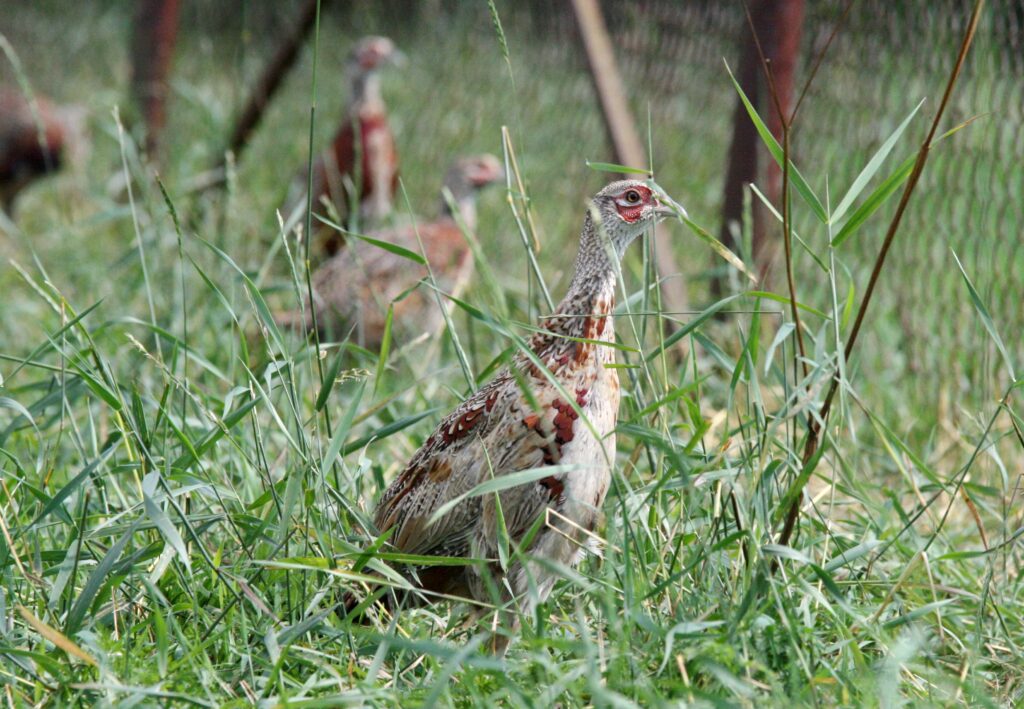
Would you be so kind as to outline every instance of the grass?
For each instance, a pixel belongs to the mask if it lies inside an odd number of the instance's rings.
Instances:
[[[232,17],[187,7],[205,30],[184,33],[161,186],[109,115],[127,70],[118,43],[130,15],[120,4],[99,11],[45,3],[15,12],[9,35],[37,89],[94,107],[94,147],[82,166],[25,196],[17,233],[0,236],[13,265],[0,272],[0,483],[0,674],[10,704],[91,702],[187,704],[562,705],[1014,705],[1024,698],[1021,556],[1022,414],[1013,397],[1022,344],[1009,297],[1017,278],[999,237],[1020,229],[1019,212],[982,209],[986,174],[1011,188],[1021,171],[982,151],[971,180],[950,182],[963,155],[987,149],[995,122],[1020,123],[1010,109],[958,133],[932,155],[866,322],[865,339],[850,362],[809,483],[796,536],[784,547],[777,537],[799,469],[806,416],[818,407],[851,321],[846,294],[857,304],[892,203],[832,252],[827,228],[794,196],[794,227],[826,269],[798,247],[796,286],[805,310],[808,377],[794,365],[794,335],[779,301],[741,295],[719,306],[729,317],[708,319],[702,288],[712,257],[682,226],[672,226],[704,314],[681,316],[694,357],[678,362],[655,331],[648,249],[636,247],[623,266],[631,312],[619,315],[623,388],[617,468],[606,508],[605,551],[565,577],[502,662],[481,650],[486,628],[461,626],[462,610],[445,605],[403,614],[391,623],[352,628],[330,613],[338,593],[352,584],[370,541],[360,531],[378,494],[468,387],[450,337],[415,346],[396,340],[389,360],[326,347],[324,387],[312,347],[274,328],[265,310],[295,297],[286,248],[272,215],[306,146],[312,56],[300,66],[223,193],[193,194],[189,182],[212,162],[268,42],[260,31],[288,13]],[[603,131],[581,61],[538,29],[533,17],[499,4],[515,91],[486,8],[459,8],[437,25],[399,23],[387,7],[327,15],[320,44],[316,142],[327,137],[344,97],[332,85],[351,36],[386,29],[416,62],[386,81],[410,204],[428,214],[444,164],[456,152],[501,151],[500,126],[508,124],[541,233],[540,269],[556,299],[564,290],[583,200],[607,179],[582,162],[606,158]],[[909,90],[891,91],[856,116],[830,121],[832,103],[852,88],[841,58],[857,49],[839,42],[835,67],[827,63],[794,134],[797,164],[826,209],[834,209],[862,166],[923,97],[940,92],[956,40],[924,65],[889,42],[868,53],[885,74],[908,77]],[[726,23],[714,14],[704,34],[686,30],[679,51],[692,83],[677,94],[650,96],[657,178],[705,226],[714,225],[727,120],[735,94],[720,63],[698,61]],[[454,324],[472,377],[482,382],[541,304],[513,218],[497,190],[481,203],[482,264]],[[1002,96],[1011,80],[994,74],[984,42],[956,96],[951,126],[989,107],[963,104],[964,96]],[[910,153],[936,105],[927,102],[851,211]],[[59,53],[31,51],[73,26],[65,45],[85,57],[68,76]],[[662,76],[630,49],[626,74]],[[906,325],[899,304],[935,292]],[[621,31],[642,38],[650,25],[631,15]],[[123,196],[122,149],[135,205]]]

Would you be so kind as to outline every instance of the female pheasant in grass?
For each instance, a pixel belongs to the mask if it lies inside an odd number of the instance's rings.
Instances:
[[[314,162],[312,180],[313,207],[317,210],[323,197],[329,199],[345,220],[352,196],[359,207],[359,216],[364,228],[377,225],[391,213],[398,176],[398,158],[393,135],[388,122],[387,110],[381,94],[379,72],[381,68],[403,62],[404,56],[387,37],[372,36],[361,39],[353,49],[347,62],[346,71],[350,87],[350,101],[341,125],[331,143]],[[297,209],[306,205],[307,193],[307,169],[302,167],[293,181],[283,213],[286,219]],[[337,244],[328,244],[328,253],[336,251]]]
[[[525,551],[528,561],[513,560],[505,570],[495,560],[481,566],[437,566],[418,569],[418,588],[430,593],[452,594],[487,603],[497,601],[504,607],[509,626],[514,630],[519,622],[508,609],[514,600],[528,615],[550,592],[557,578],[550,564],[574,565],[581,559],[588,534],[598,525],[615,455],[615,429],[619,403],[619,385],[613,348],[599,343],[614,343],[613,310],[617,268],[615,264],[631,241],[673,210],[660,204],[646,183],[629,180],[611,183],[594,197],[585,217],[574,273],[568,292],[552,316],[503,371],[445,418],[383,495],[375,514],[375,525],[400,552],[497,560],[501,519],[512,543],[517,545],[549,509],[557,513],[544,520]],[[493,494],[464,498],[433,521],[439,509],[490,478],[551,465],[560,466],[540,479]],[[496,635],[495,650],[503,651],[508,638]],[[345,607],[352,611],[357,599],[349,595]]]
[[[368,348],[379,349],[385,332],[388,307],[392,307],[397,331],[417,334],[439,331],[444,319],[434,294],[424,287],[416,288],[417,282],[428,275],[428,271],[408,259],[354,238],[346,241],[343,249],[323,263],[313,274],[314,303],[316,310],[318,331],[322,337],[339,338],[349,335],[355,343]],[[418,254],[423,250],[437,284],[442,291],[457,296],[468,282],[473,270],[472,254],[460,227],[446,200],[442,200],[441,215],[436,221],[371,233],[373,238],[396,245]],[[444,185],[450,193],[466,228],[474,231],[476,222],[476,194],[480,189],[501,179],[504,173],[497,158],[490,153],[458,159],[448,171]],[[312,314],[307,306],[303,316],[295,313],[279,318],[282,325],[304,322],[307,329],[312,329]]]

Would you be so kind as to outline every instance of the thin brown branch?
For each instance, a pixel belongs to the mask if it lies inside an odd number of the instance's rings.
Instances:
[[[865,294],[857,313],[854,324],[844,350],[844,357],[847,361],[852,353],[887,256],[911,197],[915,190],[927,159],[936,133],[974,38],[985,0],[976,0],[971,16],[963,37],[955,64],[949,77],[945,91],[928,133],[919,150],[915,163],[875,261]],[[805,467],[817,451],[821,430],[829,415],[834,398],[840,384],[838,367],[817,418],[810,426],[802,456],[802,462]],[[797,489],[778,541],[782,545],[788,544],[799,516],[802,489]]]
[[[747,19],[765,75],[768,89],[778,116],[782,134],[783,160],[782,168],[781,207],[783,223],[783,240],[787,282],[791,311],[804,378],[808,377],[809,371],[803,334],[803,328],[798,309],[795,282],[793,271],[792,244],[792,231],[789,192],[790,148],[790,131],[794,114],[787,117],[782,104],[782,99],[776,85],[770,63],[764,53],[756,27],[747,2],[744,6]]]
[[[853,5],[853,0],[848,0],[846,5],[839,19],[836,23],[825,44],[816,56],[806,81],[795,104],[790,116],[790,121],[794,120],[805,97],[816,76],[819,69],[834,39],[845,22]]]
[[[782,175],[782,188],[781,192],[782,204],[784,254],[785,258],[787,284],[791,309],[804,378],[808,377],[809,373],[802,328],[802,323],[800,318],[793,271],[792,236],[792,226],[790,209],[789,176],[790,161],[789,156],[789,125],[783,131],[783,155],[784,159]]]

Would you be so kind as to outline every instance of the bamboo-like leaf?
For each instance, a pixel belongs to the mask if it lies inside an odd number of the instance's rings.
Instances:
[[[29,531],[33,529],[43,520],[62,505],[65,499],[69,496],[104,462],[115,452],[118,446],[115,440],[95,459],[51,498],[40,512],[23,531]],[[20,531],[13,536],[16,540],[21,533]]]
[[[795,330],[795,324],[792,322],[784,322],[779,328],[774,338],[767,351],[764,359],[765,363],[764,371],[767,377],[774,359],[774,354],[779,345]]]
[[[347,437],[366,386],[366,379],[360,381],[355,393],[352,397],[342,420],[333,435],[323,459],[325,468],[333,463],[341,451]]]
[[[791,228],[791,232],[794,239],[816,263],[823,273],[829,273],[829,266],[809,246],[796,230]],[[771,202],[754,183],[749,183],[749,188],[762,204],[781,225],[784,221],[782,216]]]
[[[775,293],[767,291],[749,291],[744,294],[756,298],[767,299],[787,305],[791,305],[792,301],[788,297]],[[826,313],[822,311],[797,301],[795,306],[799,309],[827,320],[831,319]]]
[[[57,659],[50,655],[44,653],[3,645],[0,648],[0,653],[9,658],[19,665],[26,666],[16,658],[22,657],[32,661],[40,668],[51,675],[56,678],[63,678],[71,667],[61,659]]]
[[[840,220],[867,184],[874,176],[897,142],[912,119],[923,104],[923,99],[917,105],[875,153],[855,179],[853,183],[830,217],[829,222],[834,224]]]
[[[809,566],[822,583],[825,588],[841,608],[849,614],[856,615],[855,609],[850,605],[842,591],[827,569],[818,566],[812,562]]]
[[[863,223],[872,214],[908,179],[918,156],[916,152],[906,158],[890,176],[876,188],[864,203],[849,217],[840,230],[832,240],[832,246],[838,246],[851,236]],[[974,116],[945,132],[933,142],[933,148],[945,140],[969,125],[981,116]],[[838,219],[833,218],[833,223]]]
[[[870,540],[852,547],[848,549],[832,559],[824,565],[823,570],[830,573],[835,570],[852,562],[868,554],[883,543],[878,540]]]
[[[438,408],[435,407],[420,413],[399,419],[357,440],[343,446],[340,451],[340,455],[346,455],[351,452],[363,447],[372,441],[377,441],[382,440],[397,432],[402,430],[437,412]]]
[[[941,608],[959,600],[955,598],[950,598],[926,604],[914,610],[885,622],[882,627],[889,629],[898,627],[908,623],[916,619],[927,615]]]
[[[895,171],[888,178],[875,188],[869,196],[850,216],[832,240],[832,246],[837,247],[855,233],[862,224],[889,199],[892,194],[902,186],[910,176],[917,158],[916,153],[906,158]]]
[[[726,69],[746,110],[762,140],[775,160],[781,167],[784,162],[783,149],[759,116],[756,110],[745,94],[726,63]],[[823,224],[828,223],[828,215],[821,202],[790,159],[790,178],[797,191]]]
[[[510,540],[499,493],[494,493],[495,515],[497,523],[496,537],[499,565],[502,570],[508,570],[510,563]]]
[[[214,425],[197,445],[181,455],[172,463],[172,467],[179,470],[185,470],[190,466],[232,428],[236,425],[259,403],[260,399],[251,399],[223,418],[220,425]]]
[[[776,544],[767,544],[762,547],[762,552],[769,555],[788,559],[799,562],[803,564],[812,564],[811,560],[802,552],[789,546]]]
[[[398,552],[378,552],[373,555],[379,559],[395,563],[430,566],[470,566],[487,560],[470,557],[453,557],[410,554]]]
[[[20,416],[24,417],[33,428],[36,428],[36,423],[30,412],[19,402],[9,397],[0,397],[0,409],[5,408],[13,410]]]
[[[90,373],[83,368],[74,358],[68,358],[68,364],[85,383],[90,390],[106,403],[115,411],[120,411],[123,405],[117,395]]]

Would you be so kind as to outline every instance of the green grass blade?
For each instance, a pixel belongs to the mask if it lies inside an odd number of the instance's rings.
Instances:
[[[572,465],[554,465],[528,469],[491,478],[477,485],[472,489],[441,506],[433,513],[428,521],[428,526],[434,524],[464,500],[483,495],[500,492],[508,489],[540,480],[547,477],[581,469],[586,466]]]
[[[701,312],[684,326],[665,339],[655,348],[644,357],[647,362],[651,362],[663,352],[669,349],[692,332],[710,319],[729,304],[740,298],[743,294],[735,294],[726,297],[716,302]]]
[[[917,158],[916,154],[906,158],[890,176],[873,190],[869,196],[851,215],[843,225],[832,241],[832,247],[838,247],[855,233],[865,221],[887,201],[903,184],[909,178]]]
[[[374,395],[376,395],[384,379],[384,374],[386,370],[388,356],[390,352],[394,311],[393,303],[389,303],[387,309],[384,330],[379,351],[377,365],[374,380]]]
[[[340,225],[320,215],[315,215],[318,220],[343,234],[347,237],[353,237],[388,252],[423,266],[427,265],[426,259],[418,253],[392,243],[362,234],[347,230]]]
[[[681,220],[686,224],[689,229],[703,241],[719,256],[725,260],[746,276],[752,282],[756,283],[758,279],[746,266],[740,258],[706,230],[681,213],[680,216]]]
[[[345,352],[344,348],[338,348],[330,367],[325,373],[324,380],[317,397],[314,407],[317,412],[322,411],[327,402],[336,383],[345,357]]]
[[[345,441],[351,429],[352,422],[362,398],[366,383],[365,379],[359,382],[358,387],[352,396],[344,415],[330,441],[323,459],[324,468],[333,464],[341,452]]]
[[[167,542],[176,552],[180,561],[187,571],[191,571],[190,558],[183,539],[171,522],[166,512],[159,504],[155,496],[160,482],[160,474],[155,471],[149,473],[143,478],[142,487],[144,506],[147,515]]]
[[[586,159],[585,163],[587,167],[595,171],[619,174],[635,174],[650,177],[652,174],[650,170],[641,168],[637,168],[613,163],[603,162],[594,162]]]
[[[953,255],[970,295],[973,304],[980,317],[985,328],[1001,355],[1012,380],[1016,380],[1013,363],[1008,351],[988,311],[956,253],[953,251]]]
[[[361,438],[341,447],[340,455],[346,455],[365,446],[371,442],[380,441],[436,413],[439,408],[432,408],[418,414],[407,416],[390,423]]]
[[[78,631],[93,601],[103,585],[108,581],[108,577],[114,566],[121,556],[135,532],[138,523],[134,523],[106,553],[89,576],[81,591],[78,595],[65,623],[65,633],[71,637]]]
[[[924,102],[922,99],[917,105],[880,147],[857,176],[846,194],[832,213],[829,220],[833,224],[842,219],[846,212],[862,191],[877,172],[905,130]]]
[[[733,84],[746,110],[758,133],[768,150],[780,167],[784,164],[783,149],[759,116],[756,109],[752,104],[733,75],[726,62],[726,69]],[[797,191],[812,210],[822,224],[828,223],[828,215],[821,202],[797,168],[790,159],[790,178]]]

